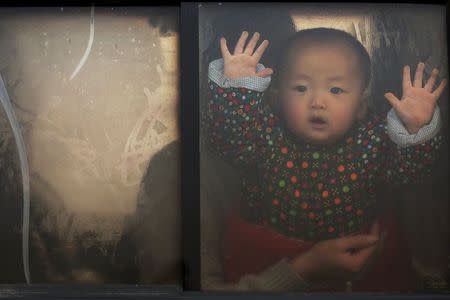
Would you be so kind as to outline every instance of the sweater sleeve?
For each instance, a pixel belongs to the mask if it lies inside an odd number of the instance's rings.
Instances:
[[[381,154],[384,155],[383,160],[383,168],[380,173],[382,178],[386,181],[396,184],[403,184],[418,183],[422,182],[431,175],[433,167],[437,159],[442,142],[442,135],[440,132],[441,123],[439,109],[437,106],[430,124],[424,126],[415,134],[410,135],[392,108],[388,114],[386,123],[377,125],[382,132],[381,134],[385,137],[382,141],[381,146]]]
[[[217,60],[210,63],[209,69],[207,114],[203,121],[206,126],[209,144],[216,153],[235,163],[251,164],[270,154],[275,143],[280,140],[282,134],[279,117],[275,116],[269,107],[263,103],[263,94],[270,82],[270,78],[252,77],[245,77],[233,80],[226,78],[223,74],[223,60]],[[259,64],[257,69],[265,68]]]
[[[436,106],[432,119],[429,124],[422,127],[418,132],[414,134],[410,134],[405,127],[397,115],[394,109],[390,110],[387,116],[387,131],[389,136],[392,141],[400,147],[406,147],[420,144],[425,143],[438,135],[441,127],[441,122],[440,111],[438,106]]]

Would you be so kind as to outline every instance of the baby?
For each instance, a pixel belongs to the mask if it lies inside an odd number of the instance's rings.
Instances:
[[[381,180],[399,184],[417,182],[429,175],[441,143],[439,110],[436,103],[446,84],[445,79],[435,88],[438,70],[434,69],[423,87],[424,63],[419,63],[412,83],[409,66],[405,66],[403,72],[403,94],[400,100],[390,92],[384,95],[392,106],[387,117],[377,117],[369,112],[367,94],[371,73],[371,60],[365,48],[351,35],[338,29],[316,28],[297,32],[287,43],[280,57],[273,89],[277,100],[271,107],[262,101],[264,91],[268,88],[273,70],[258,63],[268,45],[267,39],[256,48],[260,34],[255,33],[246,46],[248,32],[243,32],[232,54],[228,50],[225,38],[221,39],[222,59],[211,62],[209,68],[209,101],[207,118],[210,142],[218,153],[238,164],[254,167],[254,174],[244,181],[244,194],[239,204],[239,216],[245,221],[292,239],[313,242],[365,231],[376,217],[375,184]]]

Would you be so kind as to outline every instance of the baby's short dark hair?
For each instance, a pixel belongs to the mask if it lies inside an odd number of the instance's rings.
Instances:
[[[275,80],[278,87],[282,76],[290,62],[289,63],[290,52],[294,47],[298,48],[311,43],[326,44],[336,42],[345,44],[353,50],[359,61],[359,66],[362,78],[362,87],[364,91],[369,85],[371,78],[371,59],[365,47],[354,37],[350,34],[344,31],[330,28],[313,28],[298,31],[288,39],[279,56],[276,71],[276,76]]]

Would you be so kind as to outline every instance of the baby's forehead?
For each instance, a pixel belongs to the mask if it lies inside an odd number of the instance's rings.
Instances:
[[[344,42],[334,41],[320,41],[318,42],[311,42],[302,44],[294,45],[289,52],[288,59],[288,68],[293,69],[292,68],[319,65],[324,66],[325,69],[332,68],[333,66],[353,71],[360,68],[362,63],[355,49],[351,46]]]
[[[339,54],[348,59],[354,59],[355,56],[357,56],[357,52],[355,48],[351,46],[348,42],[340,40],[328,40],[324,39],[324,40],[299,41],[292,45],[290,51],[291,59],[295,57],[295,56],[304,55],[310,52],[313,52],[318,55],[327,55],[326,52],[328,51],[320,51],[323,50],[328,50],[334,53]]]

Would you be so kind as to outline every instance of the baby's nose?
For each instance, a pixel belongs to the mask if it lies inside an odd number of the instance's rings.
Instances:
[[[321,109],[325,108],[325,100],[323,96],[318,93],[319,94],[312,95],[311,103],[311,107],[317,109]]]

